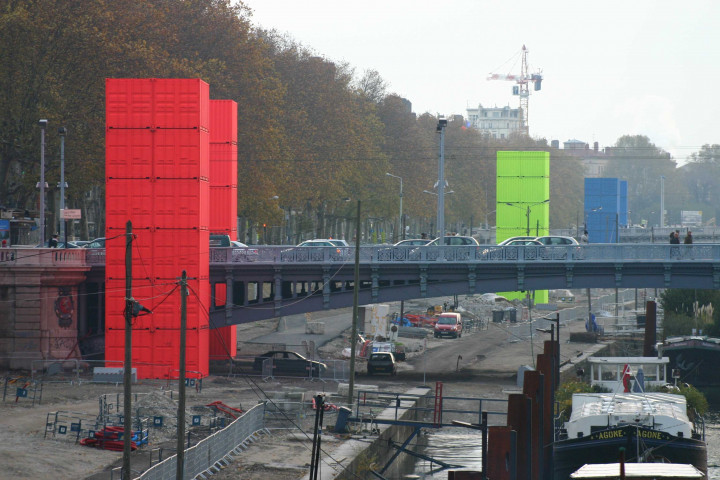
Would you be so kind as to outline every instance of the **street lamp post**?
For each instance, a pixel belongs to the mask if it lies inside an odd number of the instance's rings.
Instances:
[[[527,205],[525,211],[526,209],[526,236],[530,236],[530,216],[531,208],[538,205],[544,204],[549,202],[549,198],[545,200],[532,204]],[[505,202],[506,205],[522,209],[522,207],[510,202]]]
[[[447,126],[447,119],[438,119],[437,131],[440,135],[439,161],[438,172],[438,186],[437,221],[436,227],[438,230],[441,245],[444,241],[445,232],[444,205],[445,188],[444,163],[444,148],[445,130]]]
[[[65,163],[64,150],[66,130],[64,126],[57,129],[60,137],[60,159],[61,163],[60,194],[60,210],[61,214],[60,223],[60,237],[63,241],[66,248],[67,248],[67,222],[65,218],[65,190],[66,186],[65,177]]]
[[[665,228],[665,215],[664,194],[664,190],[665,176],[660,176],[660,228]]]
[[[48,123],[47,119],[40,119],[39,123],[41,130],[41,155],[40,178],[39,186],[40,192],[40,246],[44,246],[45,240],[45,165],[45,129]]]
[[[403,223],[403,181],[402,177],[388,173],[386,173],[386,177],[387,176],[399,179],[400,184],[399,199],[399,219],[398,226],[401,233],[398,234],[398,240],[402,239],[403,241],[405,238],[405,233]]]

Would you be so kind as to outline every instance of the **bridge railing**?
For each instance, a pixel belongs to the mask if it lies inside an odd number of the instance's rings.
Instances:
[[[720,260],[720,244],[671,245],[667,244],[603,244],[552,246],[498,246],[492,245],[470,246],[400,246],[362,246],[360,252],[360,262],[381,264],[394,263],[454,263],[535,262],[654,261],[687,261],[704,262]],[[281,246],[255,246],[246,249],[228,248],[210,248],[210,264],[227,264],[278,263],[283,264],[314,263],[353,264],[355,257],[355,247],[303,247]],[[101,266],[105,264],[105,249],[71,249],[7,248],[0,250],[0,265]]]
[[[86,266],[86,254],[87,250],[78,248],[72,249],[44,248],[4,248],[0,250],[0,265],[25,266]]]
[[[418,263],[453,262],[460,263],[475,262],[479,263],[502,262],[550,262],[565,261],[569,262],[618,261],[712,261],[720,259],[720,244],[671,245],[667,244],[591,244],[585,245],[551,246],[443,246],[422,247],[367,246],[360,247],[360,263]],[[330,263],[341,264],[354,262],[356,248],[313,247],[261,246],[252,248],[257,253],[252,256],[238,254],[230,248],[219,248],[211,249],[211,263]]]

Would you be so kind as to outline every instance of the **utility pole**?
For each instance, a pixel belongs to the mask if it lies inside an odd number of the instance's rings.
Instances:
[[[183,270],[180,282],[181,308],[180,331],[179,373],[178,394],[177,433],[177,446],[176,479],[181,480],[184,478],[184,447],[185,425],[185,401],[186,351],[187,302],[188,289],[187,286],[187,272]]]
[[[61,141],[60,148],[61,173],[60,184],[60,189],[61,193],[60,200],[60,237],[64,243],[66,249],[67,247],[67,222],[65,218],[65,175],[65,163],[64,152],[66,129],[64,126],[58,129],[58,133]]]
[[[131,448],[132,426],[131,389],[132,377],[131,378],[132,368],[131,354],[132,342],[132,319],[133,309],[132,286],[132,222],[127,220],[126,228],[125,265],[126,272],[125,287],[125,340],[123,382],[123,399],[124,403],[123,416],[124,423],[123,444],[123,456],[122,479],[127,480],[132,478],[130,458]]]
[[[348,404],[352,404],[354,395],[355,362],[356,358],[357,328],[359,307],[359,269],[360,247],[360,223],[361,203],[359,199],[357,205],[356,228],[355,262],[354,271],[353,306],[352,318],[351,341],[350,377],[349,381]]]
[[[444,245],[445,227],[444,209],[445,209],[444,201],[445,193],[444,158],[444,146],[445,130],[447,126],[447,119],[439,119],[438,121],[437,130],[440,134],[439,160],[438,175],[438,193],[437,216],[437,225],[440,241],[440,245]]]

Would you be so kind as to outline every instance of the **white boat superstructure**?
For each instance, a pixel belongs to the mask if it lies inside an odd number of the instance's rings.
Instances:
[[[686,398],[682,395],[653,392],[648,393],[579,393],[573,395],[571,417],[565,424],[568,438],[580,438],[588,436],[597,431],[626,426],[636,426],[651,429],[656,432],[664,432],[678,437],[691,438],[693,425],[688,416]]]

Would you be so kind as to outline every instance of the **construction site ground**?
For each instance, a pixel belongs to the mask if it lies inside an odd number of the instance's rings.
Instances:
[[[98,414],[100,395],[114,395],[122,392],[122,384],[44,382],[41,401],[33,406],[28,399],[7,396],[0,406],[0,479],[32,478],[37,479],[97,479],[120,478],[117,471],[111,470],[121,465],[122,453],[81,446],[69,435],[45,438],[48,413],[58,411]],[[424,378],[428,362],[423,356],[424,339],[402,339],[408,350],[408,361],[400,363],[398,377],[366,377],[362,363],[358,364],[356,383],[378,385],[381,390],[402,391],[422,384],[424,379],[432,386],[436,380],[444,381],[444,394],[489,398],[506,398],[508,391],[516,389],[515,378],[519,367],[532,364],[532,356],[541,352],[543,340],[549,339],[549,335],[538,335],[531,348],[528,341],[509,341],[505,325],[489,322],[486,328],[464,335],[462,340],[482,349],[482,354],[457,364],[457,370],[440,375],[433,373]],[[212,477],[218,479],[274,480],[302,478],[309,469],[313,420],[313,411],[309,407],[302,413],[267,420],[272,434],[264,435],[228,467]],[[304,391],[306,403],[316,393],[325,393],[338,405],[344,400],[332,396],[337,390],[337,383],[313,381],[300,378],[282,378],[263,381],[259,376],[212,375],[203,380],[201,391],[187,387],[187,409],[206,414],[211,410],[207,405],[218,400],[233,408],[247,409],[269,397],[276,391]],[[141,394],[149,404],[146,408],[169,419],[162,428],[151,428],[150,445],[132,453],[132,470],[143,471],[149,466],[151,459],[156,460],[162,447],[164,458],[175,453],[175,429],[177,382],[143,380],[133,386],[133,393]],[[246,342],[240,345],[240,354],[259,348],[252,340],[278,330],[277,320],[239,326],[238,338]],[[568,342],[570,332],[584,331],[583,321],[576,321],[563,330],[561,350],[565,363],[571,363],[593,348],[594,344]],[[342,352],[349,344],[347,331],[319,349],[323,358],[342,358]],[[324,435],[323,451],[331,452],[342,436]],[[435,339],[429,334],[426,341],[429,353],[435,347],[455,340]],[[193,443],[206,434],[200,431],[190,436]],[[19,372],[3,372],[3,378],[15,375]],[[192,425],[186,424],[186,431],[193,432]]]

